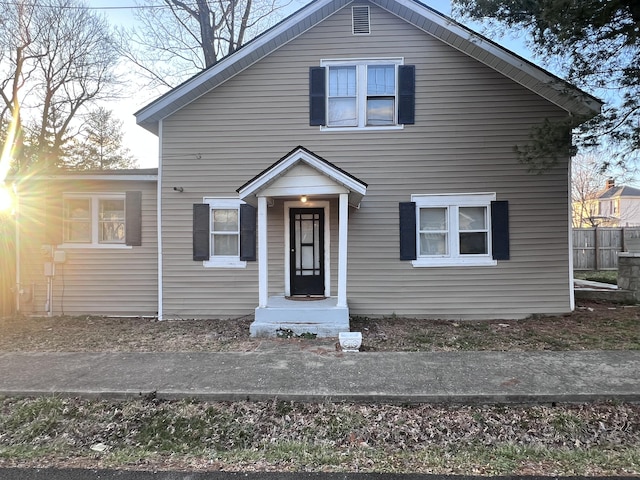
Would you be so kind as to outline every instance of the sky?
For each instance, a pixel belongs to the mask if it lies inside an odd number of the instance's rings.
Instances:
[[[158,166],[158,137],[136,125],[134,113],[158,97],[157,92],[146,93],[133,85],[129,92],[125,91],[122,99],[109,101],[102,106],[114,111],[115,116],[123,122],[124,138],[125,145],[137,159],[139,168],[152,168]],[[136,0],[86,0],[87,6],[104,15],[113,27],[130,27],[135,25],[133,9],[136,5]],[[509,39],[499,41],[502,45],[524,57],[530,60],[530,54],[523,42]],[[422,0],[422,2],[438,11],[447,15],[451,15],[451,0]],[[290,14],[305,4],[305,0],[294,0]],[[480,29],[472,26],[476,31]],[[161,0],[156,0],[159,5]]]

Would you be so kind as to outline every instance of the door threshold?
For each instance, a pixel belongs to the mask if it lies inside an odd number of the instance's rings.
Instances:
[[[294,295],[290,296],[286,296],[285,299],[295,301],[307,301],[324,300],[329,297],[327,297],[323,295]]]

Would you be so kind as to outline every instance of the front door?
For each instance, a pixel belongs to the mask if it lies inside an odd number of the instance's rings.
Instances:
[[[291,208],[290,213],[290,275],[291,295],[324,295],[324,210],[320,208]]]

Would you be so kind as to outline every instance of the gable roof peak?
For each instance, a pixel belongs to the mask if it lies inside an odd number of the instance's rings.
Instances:
[[[451,18],[415,0],[369,0],[357,3],[375,5],[393,14],[430,35],[484,64],[534,92],[573,115],[589,118],[599,113],[602,102],[541,68],[457,22]],[[138,124],[157,135],[159,122],[202,96],[310,29],[339,10],[354,2],[350,0],[314,0],[276,25],[262,33],[228,56],[168,92],[135,113]]]

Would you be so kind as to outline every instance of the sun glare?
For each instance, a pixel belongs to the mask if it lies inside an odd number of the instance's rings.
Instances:
[[[13,207],[13,196],[10,189],[0,185],[0,213],[6,213],[11,211]]]

